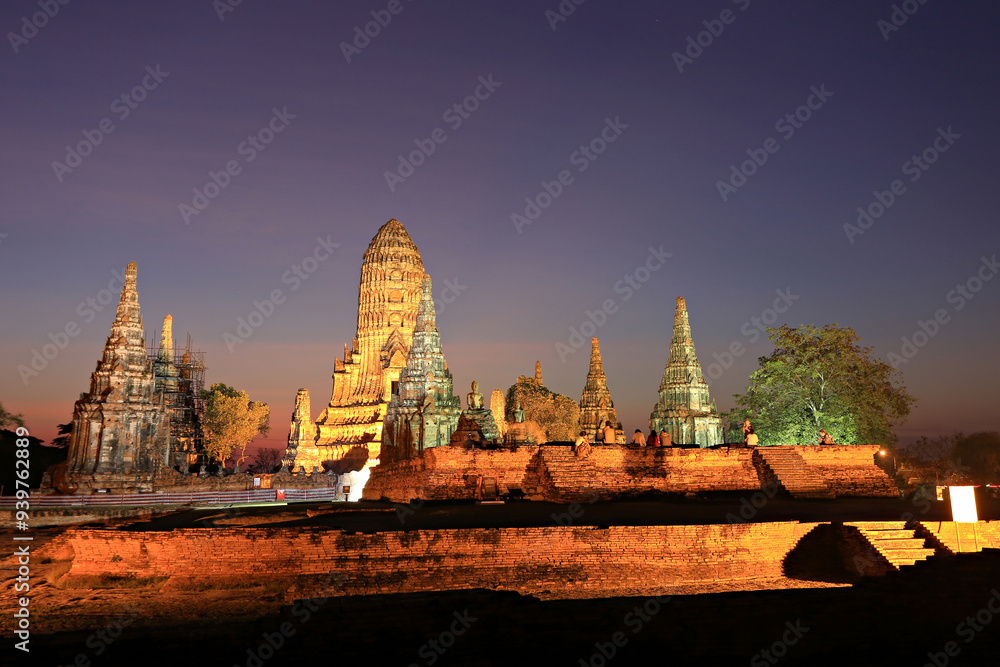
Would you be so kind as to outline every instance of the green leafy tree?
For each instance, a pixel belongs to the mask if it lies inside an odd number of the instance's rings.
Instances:
[[[766,329],[775,349],[771,356],[759,358],[760,368],[752,374],[745,395],[735,395],[736,407],[726,415],[737,425],[749,417],[763,445],[816,444],[819,429],[825,429],[838,444],[895,443],[892,427],[904,423],[916,399],[908,393],[902,383],[899,371],[871,356],[872,348],[858,346],[859,338],[852,328],[828,324],[821,328],[810,324],[795,328],[783,327]]]
[[[208,390],[202,390],[202,396],[205,401],[205,410],[203,422],[205,452],[213,459],[221,463],[227,462],[235,450],[239,452],[236,463],[241,466],[246,458],[245,453],[247,447],[257,434],[266,435],[269,431],[269,408],[266,403],[251,401],[246,393],[221,383],[216,383]]]
[[[522,375],[507,391],[506,396],[507,419],[512,421],[514,411],[518,402],[525,414],[525,421],[536,424],[540,432],[545,434],[544,441],[563,441],[574,440],[580,430],[579,421],[580,414],[577,402],[566,396],[552,392],[533,377],[529,378]]]
[[[4,429],[10,426],[23,427],[25,422],[22,414],[15,414],[7,412],[4,408],[2,404],[0,404],[0,429]]]

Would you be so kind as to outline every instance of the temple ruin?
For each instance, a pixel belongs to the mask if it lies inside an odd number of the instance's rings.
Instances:
[[[424,269],[418,249],[401,223],[394,218],[380,227],[364,253],[359,287],[357,332],[350,346],[344,345],[344,359],[335,358],[332,395],[328,405],[315,422],[316,433],[313,446],[304,442],[304,435],[312,432],[302,426],[310,417],[299,403],[292,423],[297,453],[286,455],[286,463],[309,469],[354,456],[360,451],[367,452],[366,465],[375,464],[380,456],[383,426],[389,403],[405,367],[412,342],[423,290]]]
[[[604,444],[624,444],[625,440],[622,424],[618,421],[616,411],[607,385],[607,381],[604,371],[598,340],[595,336],[592,340],[592,349],[589,369],[580,404],[580,425],[590,442],[604,442],[603,428],[606,421],[610,421],[616,432],[616,442]]]
[[[448,444],[457,426],[461,412],[460,400],[453,392],[453,380],[444,357],[436,322],[431,279],[425,274],[422,284],[422,293],[414,332],[405,367],[401,373],[387,407],[382,440],[383,453],[389,448],[394,449],[391,455],[384,458],[405,458],[429,448]]]
[[[119,304],[101,359],[92,375],[90,389],[75,403],[68,459],[53,470],[49,483],[56,489],[67,493],[90,492],[104,489],[116,492],[152,491],[157,477],[168,469],[185,470],[201,458],[201,416],[203,409],[199,393],[203,385],[205,368],[202,355],[188,349],[178,354],[173,347],[171,315],[164,319],[159,347],[147,350],[136,286],[137,266],[133,261],[127,267]]]
[[[659,388],[659,400],[650,416],[650,429],[669,433],[673,442],[680,444],[696,444],[704,448],[724,442],[721,423],[715,403],[710,397],[708,386],[695,352],[686,304],[683,297],[677,297],[673,332],[668,359]]]

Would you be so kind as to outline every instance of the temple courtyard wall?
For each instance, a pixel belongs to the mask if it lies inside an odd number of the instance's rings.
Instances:
[[[695,590],[701,592],[845,584],[798,571],[803,562],[814,572],[816,564],[834,557],[850,569],[858,557],[866,558],[865,575],[882,575],[893,567],[875,567],[870,546],[844,539],[844,526],[835,523],[784,521],[764,523],[606,527],[559,525],[544,527],[468,528],[361,533],[317,528],[207,528],[140,532],[123,530],[69,529],[46,547],[48,557],[73,561],[68,578],[104,576],[167,577],[166,587],[206,585],[281,579],[313,589],[333,572],[340,582],[333,594],[339,596],[412,593],[480,588],[513,591],[546,599],[652,595]],[[978,549],[1000,549],[1000,521],[957,526],[952,522],[928,522],[917,525],[948,543],[954,531],[976,532]],[[937,546],[938,554],[958,553],[958,549]],[[875,528],[880,522],[860,523],[853,526]],[[963,537],[963,551],[976,551]]]
[[[617,446],[594,446],[587,457],[576,457],[569,446],[545,445],[493,450],[472,450],[459,447],[438,447],[425,450],[420,457],[376,466],[364,490],[364,499],[408,502],[414,499],[437,500],[479,499],[484,481],[495,480],[501,496],[516,490],[529,498],[562,502],[623,499],[651,494],[725,493],[758,490],[783,480],[755,455],[756,450],[742,447],[698,448],[660,448]],[[795,447],[802,458],[802,472],[825,481],[832,496],[896,497],[900,494],[890,479],[872,460],[877,446]]]

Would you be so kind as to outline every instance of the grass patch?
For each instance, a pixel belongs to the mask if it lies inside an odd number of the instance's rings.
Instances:
[[[264,593],[280,593],[285,591],[289,586],[291,582],[284,580],[258,581],[236,580],[228,579],[213,581],[196,581],[178,582],[173,588],[179,591],[190,591],[199,592],[215,590],[259,590]]]
[[[170,578],[165,576],[137,577],[133,572],[122,575],[104,574],[97,576],[81,576],[67,578],[62,587],[72,589],[124,589],[145,588],[160,584]]]

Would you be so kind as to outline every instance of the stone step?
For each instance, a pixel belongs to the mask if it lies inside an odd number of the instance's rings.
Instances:
[[[906,538],[884,539],[873,538],[870,534],[866,534],[866,536],[872,544],[881,550],[885,549],[895,551],[909,549],[920,549],[924,548],[925,540],[921,538]]]
[[[894,565],[898,565],[899,562],[909,560],[917,561],[918,560],[923,560],[935,554],[935,549],[923,548],[917,549],[877,549],[881,554]]]
[[[865,535],[875,539],[883,540],[902,539],[906,539],[913,538],[913,530],[901,529],[887,529],[873,530],[862,528],[861,530]]]

